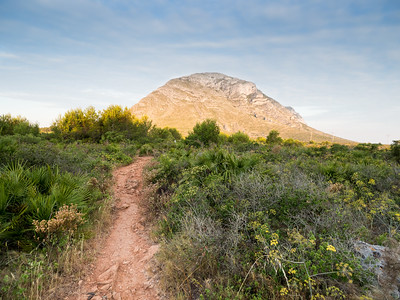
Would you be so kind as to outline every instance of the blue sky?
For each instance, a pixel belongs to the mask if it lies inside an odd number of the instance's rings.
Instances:
[[[253,82],[266,94],[286,106],[292,106],[301,114],[309,125],[331,134],[361,142],[376,142],[389,143],[400,136],[400,1],[350,0],[290,0],[272,1],[250,0],[188,1],[144,0],[0,0],[0,114],[22,115],[42,126],[48,126],[61,114],[72,108],[94,106],[100,110],[113,103],[129,107],[170,79],[199,72],[219,72]]]

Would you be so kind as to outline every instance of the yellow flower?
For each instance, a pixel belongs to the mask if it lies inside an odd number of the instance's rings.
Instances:
[[[266,233],[270,232],[269,231],[268,226],[265,224],[264,223],[261,227],[261,231],[262,231]]]
[[[336,250],[334,246],[330,245],[328,245],[326,250],[329,251],[336,252]]]
[[[274,209],[270,209],[270,212],[272,215],[276,215],[276,210]]]
[[[400,214],[398,213],[395,214],[395,215],[398,221],[400,221]]]
[[[290,274],[296,274],[296,270],[292,268],[290,268],[288,272]]]
[[[255,239],[259,241],[262,241],[262,236],[258,235],[255,235]]]
[[[280,294],[282,296],[284,296],[288,294],[288,289],[284,287],[282,289],[281,287]]]
[[[321,299],[325,299],[325,296],[321,294],[317,293],[316,295],[313,295],[311,299],[314,300]]]
[[[371,185],[375,185],[375,180],[371,178],[368,183]]]
[[[276,250],[271,250],[268,255],[270,259],[271,258],[278,258],[279,256],[279,252]]]
[[[274,240],[271,240],[270,244],[272,245],[270,246],[278,245],[278,241],[276,239],[272,239]]]

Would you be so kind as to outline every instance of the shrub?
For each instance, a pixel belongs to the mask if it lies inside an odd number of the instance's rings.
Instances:
[[[154,127],[150,129],[149,136],[154,141],[166,141],[170,140],[174,141],[178,141],[182,139],[182,136],[177,129],[173,128],[167,128],[169,127],[162,128]]]
[[[99,139],[100,135],[100,129],[98,120],[99,116],[93,107],[88,107],[87,109],[83,110],[79,108],[67,111],[63,116],[59,116],[59,118],[52,124],[51,129],[57,136],[61,137],[65,140],[85,140],[89,139],[95,141]]]
[[[397,141],[393,141],[390,148],[391,152],[392,155],[397,162],[400,163],[400,140],[395,140]]]
[[[83,214],[78,211],[76,205],[73,204],[69,205],[65,204],[56,211],[54,216],[50,219],[45,219],[40,221],[36,220],[33,220],[34,229],[35,233],[43,237],[45,241],[53,240],[53,242],[60,237],[61,234],[63,238],[73,236],[76,231],[77,231],[78,227],[84,223]]]
[[[215,120],[207,119],[201,123],[197,123],[194,127],[192,132],[187,136],[185,140],[187,144],[199,147],[199,146],[203,145],[204,146],[208,146],[213,143],[215,144],[218,143],[218,138],[220,133],[220,129],[217,124]]]
[[[253,152],[241,153],[241,149],[229,145],[207,148],[174,149],[162,155],[150,173],[153,188],[152,207],[157,207],[159,222],[156,233],[163,243],[159,257],[163,267],[163,282],[171,293],[186,298],[200,295],[200,299],[284,299],[290,297],[296,299],[341,299],[361,296],[374,279],[369,271],[363,268],[359,258],[354,251],[353,241],[360,239],[369,243],[392,243],[398,246],[400,225],[399,204],[400,195],[399,170],[396,164],[388,162],[383,150],[363,146],[353,149],[343,146],[333,146],[329,148],[325,145],[315,144],[308,148],[291,141],[272,146],[254,145]]]
[[[87,140],[97,142],[101,140],[113,142],[120,142],[124,139],[141,139],[147,136],[152,125],[150,121],[145,117],[141,119],[136,118],[127,107],[123,108],[117,105],[111,105],[106,109],[98,113],[92,106],[84,110],[80,109],[71,110],[61,116],[52,124],[51,128],[58,137],[68,141],[81,140]]]
[[[25,118],[19,116],[17,117],[13,117],[9,114],[5,115],[1,115],[0,118],[0,136],[3,135],[16,135],[14,134],[24,135],[31,134],[36,136],[39,135],[39,128],[38,124],[32,124]]]
[[[235,144],[246,143],[250,142],[250,139],[248,135],[239,131],[240,132],[235,133],[228,137],[228,142]]]
[[[19,163],[13,163],[2,168],[0,178],[0,240],[2,247],[11,248],[29,249],[35,244],[33,222],[35,219],[39,222],[43,220],[49,220],[54,213],[64,205],[74,204],[82,212],[88,212],[92,198],[92,194],[88,185],[88,178],[85,176],[73,176],[68,173],[61,173],[56,169],[52,169],[49,167],[42,167],[28,168]]]
[[[269,144],[278,144],[282,143],[283,139],[279,136],[279,132],[276,130],[271,130],[266,138],[266,143]]]

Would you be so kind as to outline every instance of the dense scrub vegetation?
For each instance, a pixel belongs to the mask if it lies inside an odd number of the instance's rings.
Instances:
[[[146,138],[152,123],[145,118],[139,119],[132,115],[128,109],[113,105],[98,113],[92,106],[84,110],[80,109],[71,110],[56,120],[51,128],[55,134],[65,140],[87,140],[97,142],[103,139],[115,142],[119,142],[125,139],[141,139]]]
[[[13,117],[9,114],[5,115],[1,115],[0,118],[0,136],[8,135],[21,134],[23,135],[28,134],[36,135],[36,137],[39,133],[39,127],[37,124],[33,124],[29,122],[26,118],[20,117]]]
[[[362,144],[352,147],[336,144],[305,144],[291,139],[282,140],[276,130],[254,142],[241,132],[228,136],[221,134],[215,121],[210,120],[197,124],[185,140],[176,129],[154,127],[146,118],[138,119],[119,106],[111,106],[99,113],[93,108],[71,110],[54,122],[51,133],[39,134],[37,126],[22,118],[0,117],[0,299],[39,299],[62,293],[61,285],[68,278],[79,275],[79,268],[88,258],[84,241],[93,236],[110,211],[109,180],[114,166],[131,163],[135,155],[155,155],[156,161],[147,172],[148,194],[147,209],[155,225],[155,236],[162,244],[158,257],[163,285],[170,294],[183,299],[343,299],[347,296],[374,297],[371,286],[376,285],[376,276],[362,265],[361,258],[353,249],[357,240],[399,249],[400,233],[400,189],[399,142],[394,142],[390,149],[373,144]]]
[[[148,174],[148,182],[153,185],[149,208],[158,219],[157,234],[163,245],[158,257],[162,265],[164,287],[174,295],[184,299],[271,299],[282,298],[305,299],[343,299],[349,295],[377,297],[368,290],[377,282],[372,269],[362,268],[361,257],[356,253],[354,244],[357,240],[399,249],[400,233],[400,167],[396,160],[396,150],[389,151],[372,144],[362,144],[352,147],[337,144],[305,145],[297,141],[279,139],[279,133],[272,132],[263,143],[252,142],[240,133],[228,138],[222,136],[219,143],[213,143],[207,148],[192,148],[179,144],[160,156]],[[215,125],[203,122],[202,126]]]
[[[8,115],[0,116],[0,299],[38,299],[46,295],[50,297],[48,290],[56,287],[68,278],[79,274],[79,265],[83,265],[89,255],[84,250],[84,241],[95,234],[98,227],[107,220],[110,209],[109,184],[112,170],[115,166],[132,162],[135,155],[157,153],[182,138],[175,129],[153,127],[146,119],[138,120],[126,110],[118,106],[111,106],[99,114],[92,108],[69,111],[54,123],[52,133],[40,134],[38,126],[33,125],[23,118],[14,118]]]

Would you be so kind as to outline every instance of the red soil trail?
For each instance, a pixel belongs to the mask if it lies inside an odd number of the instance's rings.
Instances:
[[[143,225],[145,220],[140,205],[142,198],[142,170],[150,161],[152,157],[139,157],[133,164],[114,170],[114,192],[116,211],[112,227],[101,251],[94,264],[93,273],[85,280],[80,283],[80,287],[71,299],[88,300],[86,299],[97,300],[103,299],[126,300],[132,299],[139,300],[156,300],[161,298],[156,286],[157,280],[149,271],[153,256],[157,251],[159,247],[149,239],[149,229]]]

